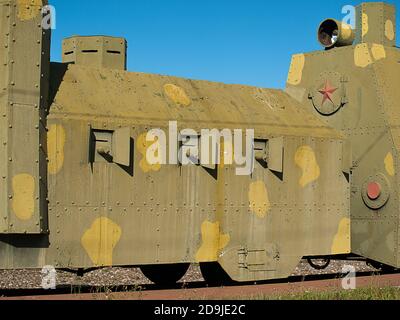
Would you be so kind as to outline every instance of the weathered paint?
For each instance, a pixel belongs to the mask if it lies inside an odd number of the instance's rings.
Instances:
[[[34,177],[28,174],[21,174],[14,177],[12,181],[13,191],[12,206],[14,214],[21,220],[26,221],[31,219],[34,213],[35,209],[35,181]]]
[[[223,249],[229,244],[230,240],[230,234],[223,234],[218,221],[214,223],[206,221],[201,225],[202,244],[196,255],[196,262],[214,262],[218,260],[218,256],[219,252]]]
[[[43,5],[42,0],[17,0],[17,15],[18,19],[22,21],[31,20],[38,16],[41,12],[42,7]]]
[[[295,86],[300,84],[302,80],[303,71],[305,66],[305,55],[303,54],[297,54],[292,57],[292,60],[289,73],[287,82],[289,83],[287,84],[295,85]]]
[[[164,91],[168,98],[170,99],[175,103],[181,106],[186,107],[190,106],[192,102],[191,101],[191,100],[186,93],[184,89],[180,87],[173,84],[168,84],[164,85]]]
[[[395,171],[394,160],[393,156],[391,152],[389,152],[385,158],[384,162],[386,171],[389,175],[389,176],[393,176],[395,175]]]
[[[297,151],[295,155],[295,162],[298,167],[302,170],[302,175],[299,182],[300,186],[304,188],[311,183],[317,180],[320,176],[320,171],[321,173],[320,167],[318,164],[314,150],[309,146],[301,146]]]
[[[62,169],[64,162],[64,151],[66,139],[66,135],[64,127],[62,125],[54,124],[49,127],[47,140],[48,150],[48,160],[49,158],[48,166],[48,170],[49,174],[54,175],[58,173]]]
[[[160,163],[150,164],[147,159],[147,153],[148,149],[154,145],[160,143],[157,141],[147,141],[147,133],[143,133],[138,137],[137,142],[137,148],[142,157],[140,161],[139,166],[144,173],[147,173],[153,171],[157,172],[161,169],[161,165]],[[161,148],[156,148],[155,155],[157,155],[157,153],[161,151]]]
[[[108,218],[106,217],[102,217],[95,220],[92,225],[84,234],[81,239],[81,243],[83,247],[86,251],[92,262],[94,266],[112,266],[113,258],[113,252],[120,239],[122,234],[122,230],[120,226]]]
[[[350,219],[348,218],[343,218],[340,222],[340,223],[338,227],[338,231],[334,238],[332,246],[331,252],[333,255],[338,254],[343,254],[350,253],[351,251],[351,245],[350,236],[351,232],[350,223]]]
[[[271,206],[270,204],[268,192],[265,183],[262,181],[257,181],[250,184],[248,195],[249,196],[250,210],[255,215],[260,218],[265,218]]]
[[[385,35],[388,40],[393,41],[395,37],[395,34],[393,22],[389,19],[388,19],[385,24]]]
[[[386,57],[386,51],[384,46],[379,44],[373,44],[371,48],[372,55],[375,60],[376,61],[387,58]]]
[[[365,44],[360,44],[355,47],[354,52],[354,62],[357,67],[365,68],[373,62],[368,46]]]

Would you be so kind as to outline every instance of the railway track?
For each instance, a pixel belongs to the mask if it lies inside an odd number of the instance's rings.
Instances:
[[[112,287],[95,287],[87,286],[77,287],[67,286],[59,287],[55,290],[19,290],[0,290],[0,300],[116,300],[201,300],[253,298],[259,298],[263,296],[274,296],[312,291],[324,291],[342,289],[343,274],[331,274],[327,275],[317,275],[297,276],[277,281],[269,281],[257,283],[251,283],[221,287],[209,287],[203,282],[194,282],[185,284],[181,284],[174,287],[161,287],[153,285]],[[400,287],[400,273],[390,273],[364,272],[357,274],[356,281],[357,288],[372,287]]]

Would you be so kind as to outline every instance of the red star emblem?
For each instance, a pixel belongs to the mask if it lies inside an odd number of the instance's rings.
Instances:
[[[330,84],[329,80],[327,80],[324,87],[320,90],[319,91],[323,96],[322,106],[328,100],[333,103],[332,97],[333,93],[337,91],[338,89],[339,88],[335,88]]]

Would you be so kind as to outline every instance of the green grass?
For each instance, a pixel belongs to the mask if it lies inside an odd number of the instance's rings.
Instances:
[[[374,288],[364,288],[353,290],[332,291],[320,292],[308,292],[297,294],[290,294],[279,296],[256,296],[249,299],[252,300],[318,300],[400,300],[400,288],[391,287],[383,288]]]

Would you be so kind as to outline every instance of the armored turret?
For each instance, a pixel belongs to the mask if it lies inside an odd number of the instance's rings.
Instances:
[[[399,87],[400,83],[400,52],[396,45],[396,25],[395,6],[381,2],[377,3],[368,2],[358,6],[356,10],[356,29],[352,31],[354,37],[347,36],[348,42],[340,40],[346,37],[343,32],[350,34],[348,26],[343,28],[343,24],[326,20],[319,29],[319,34],[337,35],[338,42],[332,42],[328,50],[293,56],[288,78],[286,91],[302,105],[304,110],[318,117],[347,136],[352,152],[351,179],[351,190],[352,252],[388,265],[400,266],[398,247],[399,235],[399,182],[398,178],[399,166],[399,115],[397,103],[400,99]],[[321,45],[327,47],[326,37],[320,36]]]

